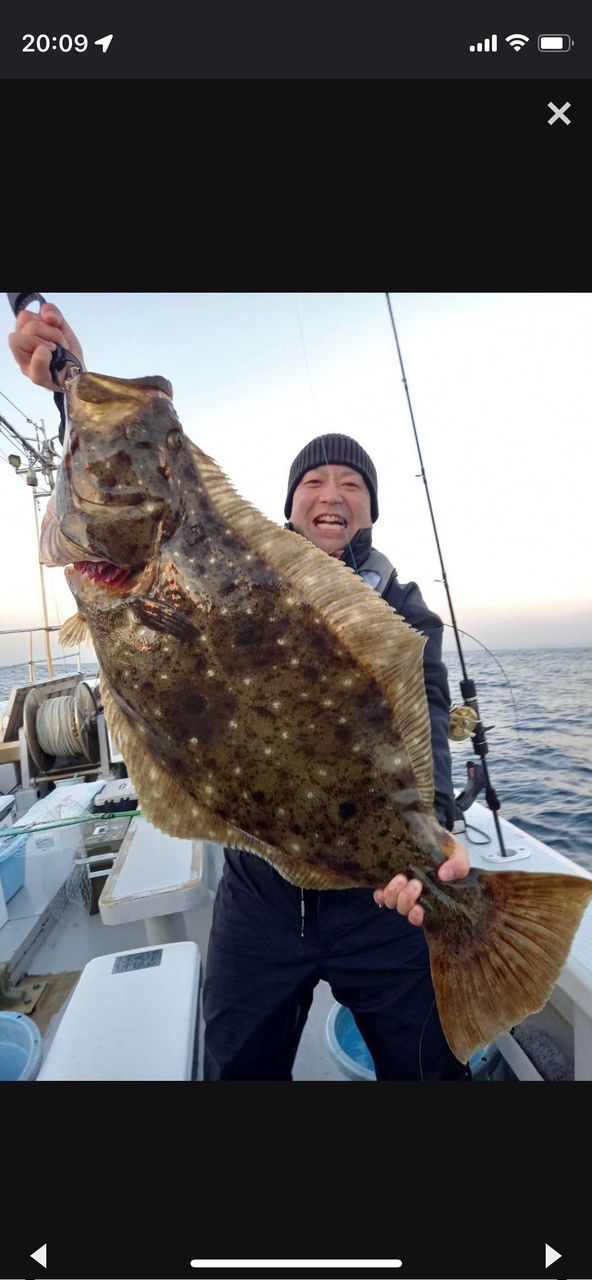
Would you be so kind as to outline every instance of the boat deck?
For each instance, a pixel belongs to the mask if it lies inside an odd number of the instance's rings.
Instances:
[[[53,856],[34,859],[25,884],[7,905],[8,920],[0,930],[0,962],[7,961],[13,983],[41,976],[57,975],[70,975],[70,982],[63,1004],[44,1020],[44,1050],[46,1055],[66,1006],[75,976],[94,957],[147,946],[149,919],[135,918],[124,923],[105,925],[100,914],[89,915],[81,897],[56,904],[55,891],[71,864],[73,836],[63,838],[72,828],[62,828]],[[588,910],[575,938],[567,964],[544,1012],[526,1021],[552,1039],[560,1056],[571,1067],[571,1079],[592,1079],[592,909]],[[502,831],[507,850],[516,850],[518,857],[500,861],[493,815],[478,802],[465,813],[467,831],[456,836],[468,845],[472,864],[492,872],[519,869],[581,875],[592,879],[590,873],[502,818]],[[345,1081],[352,1078],[341,1069],[329,1046],[326,1030],[327,1018],[334,1001],[330,987],[322,981],[317,988],[295,1063],[295,1081]],[[201,904],[178,915],[188,939],[198,944],[203,969],[206,960],[214,891],[221,872],[223,854],[219,846],[205,845],[207,864]],[[546,1079],[544,1062],[531,1061],[512,1035],[497,1041],[502,1052],[519,1079]],[[200,1064],[204,1030],[200,1025]],[[43,997],[38,1012],[43,1015]]]

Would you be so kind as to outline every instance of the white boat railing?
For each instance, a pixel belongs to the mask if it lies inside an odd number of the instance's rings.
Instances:
[[[16,660],[10,663],[0,664],[0,673],[15,666],[24,665],[25,660],[28,665],[30,682],[34,684],[36,664],[45,663],[50,678],[55,675],[54,664],[76,660],[78,665],[77,671],[81,671],[81,658],[80,645],[70,653],[59,656],[54,655],[51,648],[50,633],[61,631],[61,625],[50,625],[46,627],[29,627],[6,629],[0,629],[0,636],[28,636],[28,657],[20,661]],[[45,658],[34,657],[33,644],[33,638],[35,634],[43,634],[45,638]]]

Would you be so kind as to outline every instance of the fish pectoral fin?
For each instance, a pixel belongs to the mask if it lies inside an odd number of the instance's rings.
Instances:
[[[87,621],[79,612],[67,620],[62,627],[59,636],[59,644],[63,647],[76,647],[80,644],[85,642],[92,643],[92,638],[89,626]]]
[[[193,624],[181,611],[166,603],[144,597],[135,597],[126,599],[126,607],[132,610],[139,622],[150,629],[171,635],[180,640],[189,640],[197,637],[197,631]]]
[[[461,1062],[467,1062],[476,1051],[544,1007],[565,963],[584,911],[592,899],[592,881],[576,875],[505,872],[479,872],[467,891],[463,880],[445,887],[452,892],[447,912],[427,913],[425,926],[433,981],[441,1023],[450,1048]],[[455,912],[454,892],[459,893],[458,908]]]

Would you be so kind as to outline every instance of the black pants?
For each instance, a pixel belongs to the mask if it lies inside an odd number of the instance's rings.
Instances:
[[[317,983],[324,978],[330,985],[335,999],[350,1009],[371,1053],[378,1080],[470,1080],[470,1070],[453,1056],[442,1033],[430,974],[427,944],[422,930],[412,926],[395,911],[376,906],[371,890],[303,891],[290,885],[268,864],[254,855],[226,850],[226,864],[215,902],[204,987],[204,1075],[206,1080],[288,1080]]]

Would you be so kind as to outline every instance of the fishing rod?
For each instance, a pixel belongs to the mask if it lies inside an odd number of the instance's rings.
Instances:
[[[458,737],[471,736],[474,753],[480,758],[486,799],[488,807],[492,811],[502,857],[512,857],[512,850],[506,850],[498,816],[500,803],[491,781],[485,757],[489,750],[483,725],[480,716],[475,682],[469,677],[465,663],[460,637],[450,591],[434,514],[405,371],[389,293],[385,294],[398,355],[421,470],[420,474],[424,484],[442,575],[442,581],[446,592],[463,678],[459,683],[465,706],[473,714],[468,717],[466,730]],[[472,799],[477,794],[480,787],[475,783],[468,788]]]

